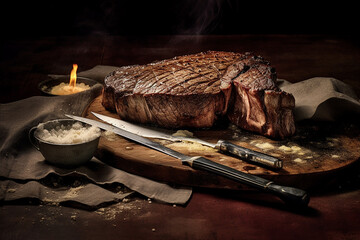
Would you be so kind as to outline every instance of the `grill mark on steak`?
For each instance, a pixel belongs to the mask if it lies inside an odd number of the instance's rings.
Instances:
[[[191,79],[198,78],[198,75],[190,73],[182,74],[181,73],[186,70],[183,70],[180,74],[179,76],[175,76],[177,75],[175,74],[174,78],[166,78],[165,77],[166,81],[162,81],[160,86],[158,87],[157,92],[160,93],[168,94],[172,92],[174,88],[184,85],[188,85],[187,84]],[[185,94],[186,90],[186,88],[183,89],[185,90],[178,93]],[[181,77],[182,81],[175,81],[179,78],[178,77]]]
[[[120,68],[106,77],[102,104],[108,109],[117,112],[121,119],[143,123],[150,123],[170,128],[189,127],[211,127],[219,116],[226,115],[231,122],[242,128],[275,138],[283,138],[294,134],[295,130],[294,120],[292,111],[295,105],[295,101],[292,95],[281,91],[276,85],[276,73],[269,63],[261,57],[248,53],[242,54],[238,53],[209,51],[208,52],[175,57],[171,59],[155,62],[145,65],[137,65]]]
[[[176,91],[180,88],[183,88],[182,94],[186,95],[190,93],[191,94],[194,89],[203,87],[201,85],[205,84],[210,87],[219,80],[213,75],[213,71],[209,69],[205,71],[195,71],[191,68],[189,69],[180,69],[176,71],[167,72],[161,75],[157,75],[156,71],[152,70],[155,77],[155,81],[149,81],[153,84],[149,85],[145,85],[141,88],[145,91],[141,92],[134,91],[137,93],[149,94],[158,93],[164,93]],[[157,88],[151,88],[154,87],[154,83],[157,83],[160,82],[160,86],[157,86]],[[174,76],[175,80],[170,76]],[[205,92],[207,92],[206,87]],[[156,89],[156,91],[153,90]]]

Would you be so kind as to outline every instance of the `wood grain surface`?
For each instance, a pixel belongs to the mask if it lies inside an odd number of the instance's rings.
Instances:
[[[156,140],[170,148],[191,156],[202,156],[214,161],[247,173],[256,175],[273,180],[280,184],[289,185],[309,189],[314,189],[333,179],[339,171],[344,170],[358,160],[360,156],[359,141],[359,134],[353,134],[359,129],[350,129],[341,124],[336,125],[310,122],[297,124],[297,135],[285,140],[277,141],[259,135],[242,130],[230,124],[225,123],[211,129],[190,129],[195,136],[207,141],[216,143],[220,138],[251,149],[267,153],[283,160],[285,166],[280,170],[273,170],[254,165],[233,157],[222,154],[209,147],[198,147],[192,144],[180,143],[174,143],[162,140]],[[213,188],[241,189],[245,187],[223,177],[202,171],[195,170],[188,166],[182,165],[181,161],[118,136],[107,136],[103,135],[100,141],[96,156],[103,161],[115,167],[138,175],[165,182],[175,184]],[[83,113],[85,117],[96,119],[91,113],[91,111],[118,118],[117,114],[107,111],[101,104],[102,96],[98,96]]]

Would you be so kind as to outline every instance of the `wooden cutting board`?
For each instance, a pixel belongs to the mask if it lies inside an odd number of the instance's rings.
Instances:
[[[211,148],[199,146],[195,144],[177,143],[161,140],[157,140],[168,147],[191,156],[203,156],[211,160],[250,174],[257,175],[275,181],[280,184],[303,188],[308,190],[320,187],[331,180],[358,160],[360,156],[360,139],[358,126],[344,126],[340,124],[318,123],[308,122],[297,124],[297,135],[285,140],[277,141],[252,133],[242,130],[232,125],[219,126],[213,129],[190,130],[197,137],[210,142],[216,143],[218,139],[225,139],[241,146],[273,155],[283,160],[284,164],[283,169],[275,171],[254,165],[230,156],[220,154]],[[188,166],[182,165],[181,161],[113,134],[108,135],[104,134],[101,138],[96,156],[103,161],[110,165],[128,172],[167,183],[213,188],[243,189],[244,186],[226,178],[202,171],[195,170]],[[82,115],[87,118],[96,119],[91,113],[91,111],[113,117],[118,118],[117,114],[107,111],[101,104],[102,96],[98,96],[88,107]]]

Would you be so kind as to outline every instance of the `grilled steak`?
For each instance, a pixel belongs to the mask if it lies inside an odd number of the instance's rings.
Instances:
[[[219,116],[227,115],[231,122],[242,128],[275,138],[283,138],[294,134],[295,128],[292,110],[295,104],[293,96],[280,90],[276,85],[276,73],[269,63],[262,58],[248,53],[242,54],[238,53],[210,51],[203,53],[181,56],[144,65],[138,65],[122,67],[108,75],[105,79],[105,85],[102,103],[106,109],[117,112],[121,119],[143,123],[151,123],[168,128],[191,127],[211,127]]]

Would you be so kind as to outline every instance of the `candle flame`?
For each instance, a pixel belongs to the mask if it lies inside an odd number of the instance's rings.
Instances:
[[[76,86],[76,80],[77,76],[76,73],[78,66],[77,64],[73,64],[73,68],[70,75],[70,81],[69,86],[74,87]]]

